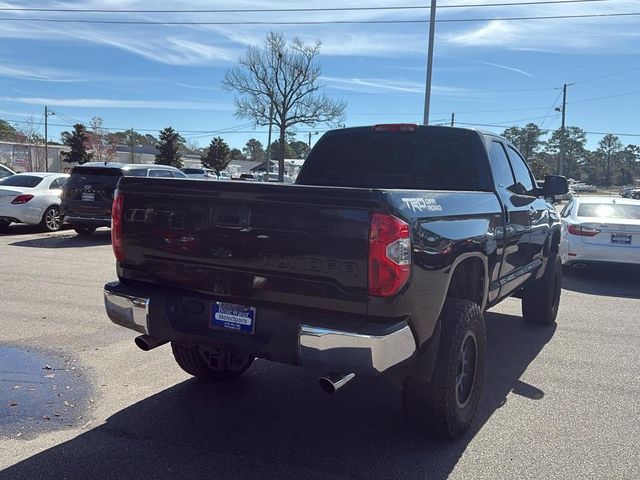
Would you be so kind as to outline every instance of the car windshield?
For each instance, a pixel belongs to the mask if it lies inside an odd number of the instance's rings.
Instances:
[[[582,217],[591,217],[602,218],[621,219],[640,220],[640,205],[618,204],[596,203],[584,203],[579,205],[577,216]]]
[[[202,169],[192,168],[186,168],[182,169],[182,172],[186,174],[201,174],[205,173]]]
[[[30,175],[14,175],[1,180],[0,181],[0,186],[7,186],[26,187],[31,188],[35,187],[41,183],[44,178],[36,176]]]

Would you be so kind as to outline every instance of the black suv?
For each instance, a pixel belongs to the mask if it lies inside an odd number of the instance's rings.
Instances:
[[[188,179],[188,177],[178,169],[170,166],[146,164],[133,164],[93,162],[74,167],[64,189],[62,201],[62,208],[66,219],[79,235],[92,235],[98,227],[111,226],[111,212],[115,189],[119,180],[123,176],[174,178]]]

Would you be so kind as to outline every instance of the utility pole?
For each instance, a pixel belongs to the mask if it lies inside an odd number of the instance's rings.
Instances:
[[[451,116],[451,127],[455,126],[454,125],[455,119],[455,113],[452,113]]]
[[[564,175],[565,151],[565,136],[566,132],[565,128],[566,112],[566,100],[567,86],[575,85],[573,83],[569,84],[563,83],[563,94],[562,107],[554,109],[557,111],[560,111],[562,115],[561,120],[561,127],[560,150],[560,161],[558,170],[560,175]]]
[[[429,43],[428,48],[427,71],[426,75],[425,98],[423,124],[428,126],[429,120],[429,115],[430,101],[432,77],[433,56],[435,27],[436,9],[436,0],[431,0],[429,28]]]
[[[46,105],[44,108],[44,116],[45,124],[44,128],[45,144],[45,171],[47,172],[49,171],[48,166],[48,108]]]
[[[273,111],[274,107],[273,102],[273,98],[271,98],[270,108],[269,113],[269,122],[268,139],[268,143],[266,151],[267,161],[267,172],[271,174],[271,156],[270,152],[271,148],[272,130],[273,116]]]
[[[131,159],[130,163],[132,164],[135,163],[134,150],[134,140],[133,135],[134,131],[132,127],[130,130],[130,153]]]
[[[318,135],[318,132],[313,132],[309,131],[308,134],[308,143],[309,149],[311,149],[311,145],[312,135]],[[344,129],[344,126],[343,127]]]

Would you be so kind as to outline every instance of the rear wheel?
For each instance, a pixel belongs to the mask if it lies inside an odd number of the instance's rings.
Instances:
[[[62,227],[63,219],[59,206],[51,206],[46,209],[44,213],[40,224],[42,228],[46,231],[53,232],[58,231]]]
[[[9,220],[5,220],[3,219],[1,220],[0,221],[0,231],[7,230],[11,223]]]
[[[563,268],[559,256],[555,253],[548,261],[546,270],[543,276],[525,289],[522,296],[522,313],[525,321],[532,324],[543,325],[550,325],[554,324],[557,316],[561,294],[562,276]]]
[[[414,377],[408,377],[404,383],[402,393],[403,406],[405,415],[410,422],[422,429],[429,430],[442,439],[454,439],[463,434],[471,424],[479,404],[484,375],[486,341],[484,319],[480,306],[472,301],[451,299],[446,301],[439,320],[442,324],[441,337],[434,371],[430,382]]]
[[[234,380],[242,375],[251,365],[253,361],[253,357],[236,355],[228,351],[204,348],[197,345],[187,344],[181,344],[173,342],[171,344],[174,357],[179,366],[187,373],[198,378],[221,382]]]
[[[84,236],[88,236],[92,235],[96,230],[96,227],[83,225],[74,225],[74,229],[78,235]]]

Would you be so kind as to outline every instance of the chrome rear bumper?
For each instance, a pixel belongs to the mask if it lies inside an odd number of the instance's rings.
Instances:
[[[365,374],[379,374],[411,357],[416,352],[416,342],[409,326],[405,324],[400,329],[385,335],[369,335],[351,332],[327,329],[306,325],[301,325],[299,337],[299,359],[302,366],[327,369],[335,371]]]
[[[147,298],[142,298],[119,293],[111,292],[105,289],[104,292],[104,301],[107,314],[112,322],[143,334],[149,334],[148,321],[150,300]]]
[[[331,329],[310,325],[300,324],[298,334],[297,363],[302,366],[330,371],[354,373],[362,375],[376,375],[412,357],[416,351],[416,343],[412,331],[406,322],[402,322],[393,327],[388,328],[384,334],[371,334]],[[149,323],[150,299],[120,292],[111,291],[104,289],[104,300],[107,314],[112,322],[145,335],[149,335]],[[202,343],[213,343],[215,339],[202,337]],[[166,340],[172,340],[171,335],[173,331],[161,336]],[[277,354],[269,357],[278,361]],[[238,336],[237,341],[242,342],[242,337]],[[295,345],[289,345],[293,349]]]

